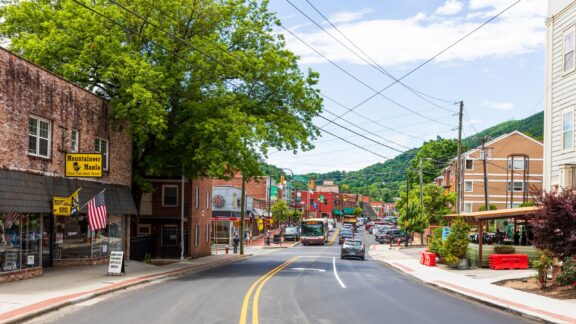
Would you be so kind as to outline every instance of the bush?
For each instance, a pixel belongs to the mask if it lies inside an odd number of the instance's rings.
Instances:
[[[433,234],[429,242],[429,251],[438,255],[442,254],[441,253],[442,245],[442,229],[443,228],[439,227],[434,229]]]
[[[485,211],[486,211],[486,205],[481,205],[483,206],[480,206],[479,210],[480,212]],[[490,204],[490,206],[489,204],[490,210],[497,210],[497,207],[494,205]]]
[[[499,245],[494,247],[494,250],[496,254],[513,254],[515,253],[515,249],[513,246],[505,245]]]
[[[537,270],[537,278],[542,289],[546,288],[547,284],[547,273],[553,264],[553,260],[550,256],[548,252],[544,251],[539,251],[539,255],[538,259],[532,261],[531,264],[532,267]]]
[[[567,257],[564,261],[561,274],[557,276],[557,280],[559,284],[563,286],[572,285],[576,285],[576,257]]]
[[[451,225],[451,232],[443,243],[441,251],[441,254],[445,263],[451,266],[457,265],[461,259],[465,258],[468,248],[468,236],[470,229],[470,225],[465,222],[462,218],[457,218]]]

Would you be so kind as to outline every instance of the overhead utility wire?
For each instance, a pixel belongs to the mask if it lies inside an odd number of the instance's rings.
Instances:
[[[360,48],[351,40],[319,10],[308,0],[305,1],[327,22],[355,48],[366,57],[369,59],[367,60],[338,39],[299,8],[289,0],[286,0],[287,2],[315,25],[344,47],[350,52],[381,73],[396,81],[405,88],[423,100],[429,103],[437,108],[446,110],[451,112],[455,112],[439,105],[431,101],[423,96],[421,91],[416,91],[411,87],[400,81],[384,68],[380,65],[364,51]],[[455,99],[451,101],[436,98],[428,95],[425,96],[446,102],[456,103]]]
[[[359,145],[349,141],[345,139],[326,130],[322,129],[322,131],[327,133],[328,134],[338,138],[345,142],[346,142],[368,152],[383,158],[386,160],[390,160],[391,159],[387,157],[375,152],[365,148]]]
[[[381,90],[367,98],[352,108],[354,110],[371,100],[394,85],[398,82],[404,79],[434,60],[456,45],[463,41],[471,35],[485,26],[522,1],[523,0],[518,0],[494,16],[453,43],[430,58],[414,68],[404,75]],[[346,112],[339,116],[341,117],[345,115],[349,112]]]
[[[159,12],[166,17],[169,17],[172,21],[177,22],[174,18],[167,14],[162,10],[146,0],[142,0],[150,7],[155,9]],[[117,3],[113,0],[110,0],[112,3],[144,21],[148,23],[148,20],[140,16],[136,13],[128,9]],[[235,56],[226,51],[221,49],[218,45],[209,40],[206,41],[212,44],[218,49],[222,51],[239,62],[244,63],[239,59]],[[390,140],[384,138],[365,129],[361,128],[361,129],[370,133],[386,141],[394,144],[400,146],[410,149],[410,148],[403,145]],[[334,100],[320,93],[320,95],[346,108],[346,107]],[[149,23],[153,26],[164,33],[172,36],[167,32],[163,30],[151,23]],[[371,122],[374,122],[363,115],[353,112],[357,115]],[[422,138],[418,138],[402,132],[398,132],[398,133],[418,139],[423,140]],[[187,42],[182,41],[188,46],[197,51],[197,48],[188,44]],[[394,130],[381,124],[375,123],[378,125],[386,128],[394,132]],[[337,115],[324,108],[324,112],[325,111],[336,116]],[[268,88],[269,87],[263,86],[267,89],[275,93],[275,91]],[[327,126],[325,125],[319,128]],[[242,74],[237,71],[237,73]],[[222,63],[218,62],[222,65]],[[202,52],[199,53],[203,54]]]
[[[309,44],[301,38],[284,26],[280,24],[280,27],[285,30],[313,51],[330,63],[347,75],[375,93],[373,96],[380,96],[392,103],[416,115],[434,122],[440,124],[452,127],[453,125],[448,124],[434,119],[420,113],[403,105],[387,96],[383,95],[380,90],[380,92],[357,77],[330,59],[325,55]],[[353,111],[356,108],[352,108]]]

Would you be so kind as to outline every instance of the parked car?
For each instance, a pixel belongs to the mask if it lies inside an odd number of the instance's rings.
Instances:
[[[365,257],[365,247],[361,240],[357,239],[346,239],[343,244],[341,250],[341,259],[348,258],[359,258],[364,261]]]
[[[348,229],[352,231],[354,231],[354,228],[352,224],[350,223],[345,223],[342,225],[342,229]]]
[[[370,229],[370,228],[374,226],[374,222],[369,222],[365,224],[365,230],[368,230],[371,234]]]
[[[297,241],[300,239],[300,235],[299,230],[297,227],[286,227],[284,231],[284,240],[286,241],[290,240],[291,241]]]
[[[353,231],[349,229],[342,229],[342,231],[340,233],[339,240],[339,244],[343,244],[346,239],[352,239],[354,236]]]
[[[381,244],[393,242],[398,242],[399,239],[401,243],[402,243],[406,241],[406,237],[405,232],[402,231],[398,229],[390,229],[381,234],[381,235],[377,236],[376,241],[377,241]]]

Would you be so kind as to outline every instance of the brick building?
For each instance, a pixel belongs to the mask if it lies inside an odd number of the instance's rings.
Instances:
[[[153,237],[153,249],[149,252],[151,257],[162,258],[178,258],[181,254],[182,230],[181,222],[182,216],[182,206],[184,210],[184,256],[195,258],[211,254],[212,183],[211,179],[184,179],[184,192],[182,192],[182,178],[172,179],[167,178],[157,179],[148,178],[148,181],[152,183],[154,191],[150,193],[144,193],[141,198],[140,205],[140,211],[135,231],[140,238]],[[185,197],[182,205],[182,195]]]
[[[0,47],[0,277],[0,281],[19,279],[42,274],[44,267],[106,262],[110,251],[122,251],[129,252],[130,220],[136,211],[130,190],[132,140],[127,128],[120,124],[114,124],[109,117],[109,107],[105,100],[47,71]],[[79,188],[80,207],[104,188],[105,202],[107,209],[107,228],[95,231],[89,231],[85,207],[75,216],[53,216],[52,211],[52,197],[68,197]],[[102,177],[92,178],[77,178],[65,177],[65,153],[101,153]]]
[[[486,143],[484,152],[478,147],[462,154],[461,201],[460,210],[465,213],[478,211],[485,203],[483,163],[482,158],[486,158],[488,196],[490,205],[494,205],[497,209],[514,208],[525,202],[532,200],[530,190],[541,190],[543,182],[543,144],[536,140],[518,131],[514,131],[494,139]],[[442,175],[435,179],[435,183],[444,187],[446,192],[454,192],[456,187],[456,158],[450,165],[444,169]]]

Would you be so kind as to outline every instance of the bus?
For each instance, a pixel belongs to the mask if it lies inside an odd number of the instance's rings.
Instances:
[[[322,245],[328,241],[328,220],[324,218],[316,218],[310,219],[302,220],[301,225],[301,229],[300,240],[303,245],[316,244]]]

